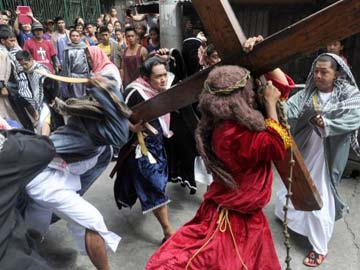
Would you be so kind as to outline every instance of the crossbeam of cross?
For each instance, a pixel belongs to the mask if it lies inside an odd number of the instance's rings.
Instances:
[[[305,54],[313,52],[322,47],[327,42],[336,39],[343,39],[360,32],[360,0],[342,0],[268,37],[261,43],[255,46],[254,50],[247,55],[243,52],[240,45],[234,50],[225,50],[225,56],[220,64],[237,64],[248,68],[255,74],[263,74],[273,69],[290,60]],[[190,77],[174,86],[167,91],[145,102],[139,104],[133,107],[134,112],[131,118],[135,123],[140,120],[149,121],[167,113],[186,106],[197,101],[198,96],[202,89],[205,80],[212,67],[211,67]],[[195,7],[205,5],[208,1],[203,1],[192,1]],[[220,20],[214,16],[211,22]],[[241,44],[238,40],[235,44]],[[216,2],[226,2],[218,0]],[[226,43],[224,38],[222,43]],[[230,23],[227,27],[231,27]]]
[[[261,43],[256,46],[253,51],[248,54],[243,53],[241,45],[246,39],[228,0],[193,0],[192,2],[223,60],[221,64],[241,65],[249,69],[255,75],[260,75],[272,70],[288,61],[305,54],[310,53],[322,47],[327,42],[337,39],[342,39],[360,32],[360,0],[342,0],[268,37]],[[141,120],[148,121],[196,102],[198,97],[202,90],[204,81],[212,68],[211,67],[192,76],[163,93],[147,101],[132,107],[133,113],[130,120],[134,122]],[[321,208],[322,202],[297,148],[293,143],[297,164],[294,175],[300,175],[299,179],[294,179],[292,201],[296,209],[308,211]],[[287,158],[281,163],[275,164],[286,185],[287,183]]]

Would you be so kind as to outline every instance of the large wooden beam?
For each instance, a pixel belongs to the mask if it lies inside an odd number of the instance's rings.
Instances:
[[[220,54],[224,57],[228,51],[230,46],[232,51],[238,51],[241,47],[245,40],[245,36],[233,12],[228,0],[208,0],[205,5],[199,0],[193,0],[193,4],[201,18],[204,25],[207,31]],[[293,195],[291,199],[295,209],[305,211],[319,210],[322,206],[322,201],[320,196],[309,173],[299,150],[294,142],[292,148],[295,165],[293,169],[293,179],[292,191]],[[279,160],[274,162],[284,184],[288,187],[288,178],[290,174],[289,160],[291,159],[291,150],[289,150],[283,160]],[[212,27],[214,20],[221,23],[215,24],[220,27]],[[222,28],[228,29],[224,32]],[[225,32],[225,35],[221,34]]]
[[[262,74],[271,70],[285,63],[289,60],[314,51],[322,47],[329,41],[336,39],[343,39],[360,32],[360,0],[344,0],[336,3],[267,38],[261,43],[257,45],[251,53],[247,54],[243,53],[240,48],[235,52],[224,59],[221,64],[235,64],[244,66],[248,68],[255,74]],[[195,102],[203,87],[203,82],[211,68],[196,74],[171,88],[171,89],[145,102],[139,104],[133,107],[134,113],[130,120],[136,122],[140,120],[149,121],[167,113],[186,106]]]
[[[211,38],[212,41],[215,45],[217,50],[221,57],[227,55],[232,52],[239,51],[241,48],[241,44],[245,42],[246,38],[242,29],[230,4],[228,0],[192,0],[193,5],[201,19],[207,33]]]
[[[241,58],[239,64],[247,67],[259,74],[266,72],[295,58],[311,53],[325,46],[329,42],[335,40],[340,40],[360,32],[360,0],[342,0],[294,24],[293,25],[266,38],[266,42],[262,43],[255,47],[253,53]],[[239,55],[243,55],[241,52]]]
[[[326,42],[336,39],[342,39],[360,31],[360,0],[343,0],[271,36],[254,48],[250,54],[244,54],[241,49],[241,43],[246,39],[227,0],[210,0],[206,1],[192,0],[219,51],[223,56],[227,55],[221,64],[237,64],[247,67],[254,73],[259,75],[273,69],[288,60],[303,54],[311,52],[323,46]],[[134,113],[130,119],[135,122],[141,119],[147,121],[195,102],[202,89],[203,83],[211,69],[211,67],[187,79],[170,90],[132,108]],[[322,207],[321,199],[307,170],[300,153],[294,143],[294,155],[296,162],[293,187],[294,195],[291,199],[295,208],[299,210],[316,210]],[[276,166],[285,184],[287,184],[287,179],[289,167],[287,161],[289,157],[284,160],[276,162]]]

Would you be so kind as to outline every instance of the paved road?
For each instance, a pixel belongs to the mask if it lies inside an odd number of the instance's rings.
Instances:
[[[109,228],[123,237],[116,254],[109,254],[112,270],[142,270],[150,255],[159,247],[162,237],[161,228],[152,214],[142,215],[138,202],[132,210],[124,209],[119,212],[113,199],[113,180],[108,178],[109,168],[87,193],[85,198],[95,205],[103,215]],[[329,254],[323,265],[314,269],[329,270],[360,270],[360,179],[344,179],[339,190],[350,207],[350,211],[345,218],[336,223],[334,233],[329,248]],[[41,253],[55,269],[68,270],[95,270],[87,256],[81,256],[76,250],[75,244],[67,230],[65,222],[61,221],[52,226],[50,231],[41,247]],[[176,184],[169,183],[167,189],[168,194],[172,200],[169,206],[170,218],[171,223],[177,228],[187,221],[192,218],[202,200],[206,187],[201,185],[196,195],[189,195],[187,190]],[[291,253],[293,270],[311,269],[302,265],[302,260],[310,248],[306,238],[292,233],[291,238],[292,248]],[[274,199],[265,210],[271,227],[277,251],[281,262],[285,260],[285,249],[283,245],[282,225],[274,216]],[[279,177],[275,175],[274,191],[280,185]],[[232,269],[220,269],[224,270],[234,270]]]

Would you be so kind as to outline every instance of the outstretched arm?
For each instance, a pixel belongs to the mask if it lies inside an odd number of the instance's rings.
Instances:
[[[265,78],[272,81],[274,85],[275,86],[280,90],[282,99],[287,99],[289,93],[293,88],[295,84],[291,78],[283,72],[280,68],[277,68],[265,74]],[[254,46],[258,44],[264,40],[264,38],[260,35],[257,36],[248,38],[242,45],[244,51],[247,53],[251,52],[253,50]]]
[[[18,20],[18,16],[20,13],[17,9],[16,14],[16,18],[13,26],[14,30],[14,33],[17,35],[15,36],[19,36],[20,32],[19,24]]]
[[[138,14],[136,15],[132,15],[130,16],[133,20],[138,22],[141,21],[145,20],[147,15],[148,14]]]

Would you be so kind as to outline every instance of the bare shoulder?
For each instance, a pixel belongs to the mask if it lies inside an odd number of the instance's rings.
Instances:
[[[147,58],[148,52],[148,51],[145,47],[141,46],[141,52],[142,56],[146,56]]]

